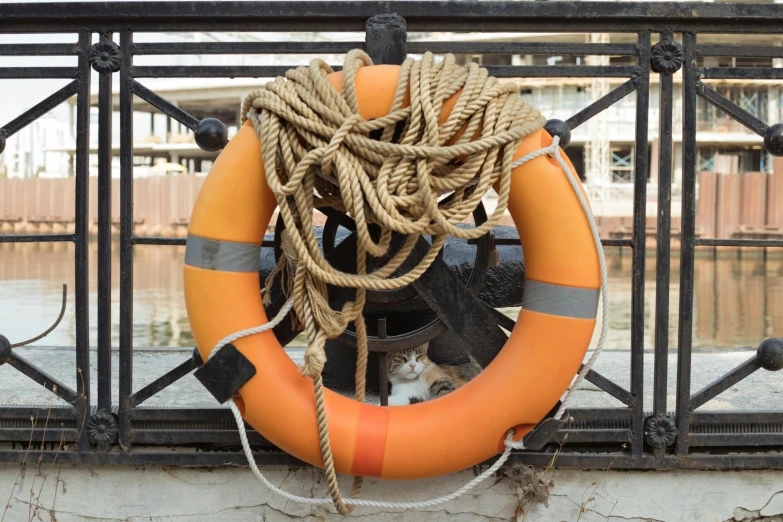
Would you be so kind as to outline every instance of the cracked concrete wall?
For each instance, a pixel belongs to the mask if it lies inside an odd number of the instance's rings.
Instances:
[[[542,486],[549,489],[548,505],[528,503],[525,495],[520,509],[523,486],[518,480],[498,477],[483,484],[475,491],[447,504],[421,512],[357,508],[350,518],[375,522],[454,521],[596,522],[601,521],[664,522],[783,522],[783,471],[707,472],[703,471],[643,472],[551,470],[540,477]],[[155,466],[141,467],[46,465],[36,472],[34,463],[23,470],[17,465],[0,465],[0,497],[3,522],[21,522],[33,520],[64,522],[98,521],[103,522],[232,522],[321,521],[342,519],[329,510],[296,504],[272,495],[244,468],[191,468]],[[422,500],[451,492],[473,478],[473,472],[467,471],[444,478],[409,482],[366,481],[362,497],[383,500]],[[270,480],[290,492],[308,496],[326,496],[326,490],[320,471],[311,469],[265,468]],[[345,477],[341,482],[348,488],[349,481]]]

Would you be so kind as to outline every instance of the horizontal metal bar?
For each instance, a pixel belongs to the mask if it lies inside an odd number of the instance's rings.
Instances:
[[[79,82],[75,81],[65,86],[26,111],[16,118],[0,128],[0,133],[3,133],[8,138],[29,124],[47,113],[77,93],[79,86]]]
[[[557,433],[554,440],[559,443],[578,444],[622,443],[631,441],[631,432],[627,429],[615,429],[593,430],[572,429],[568,430],[562,430]]]
[[[569,409],[570,416],[575,420],[596,421],[600,420],[603,421],[630,421],[630,410],[625,407],[611,407],[609,408],[580,408]]]
[[[783,79],[783,69],[764,67],[707,67],[701,69],[701,78],[708,79],[766,79],[770,80]]]
[[[197,429],[177,431],[134,428],[131,432],[131,443],[136,444],[175,445],[213,443],[214,444],[238,446],[241,442],[235,424],[231,430],[201,430]],[[255,445],[266,445],[273,447],[264,437],[250,429],[246,430],[249,443]]]
[[[700,390],[692,396],[690,401],[692,410],[696,409],[736,384],[762,367],[755,356],[754,356],[736,367]]]
[[[187,375],[197,367],[196,363],[191,356],[190,358],[130,396],[128,400],[132,408],[135,407],[167,387],[181,378]]]
[[[79,70],[75,67],[7,67],[5,68],[0,68],[0,79],[55,79],[59,78],[68,79],[73,79],[77,77]]]
[[[74,405],[79,402],[79,395],[69,387],[22,357],[16,351],[12,351],[11,356],[7,363],[19,371],[51,392],[60,397],[69,403]]]
[[[184,43],[177,42],[145,43],[134,44],[131,51],[136,55],[172,55],[195,54],[302,54],[324,53],[343,54],[355,49],[364,49],[364,42],[360,41],[354,42],[325,42],[206,42]]]
[[[585,376],[585,379],[620,401],[627,405],[631,405],[633,398],[629,391],[626,390],[609,379],[591,369]]]
[[[687,456],[655,456],[647,454],[635,458],[626,453],[611,452],[596,454],[562,452],[557,455],[557,466],[563,468],[630,470],[677,469],[724,470],[737,469],[783,469],[783,453],[737,454],[720,455],[693,453]],[[92,452],[81,454],[75,451],[46,451],[36,452],[42,463],[49,463],[56,457],[58,462],[69,464],[157,465],[208,466],[238,465],[247,466],[247,460],[242,452],[169,451],[153,450],[149,448],[142,449],[138,448],[131,452]],[[253,453],[256,464],[266,466],[288,466],[296,468],[310,468],[308,464],[279,451],[265,451]],[[530,465],[544,468],[552,462],[554,455],[549,453],[514,452],[506,466]],[[20,463],[26,458],[26,449],[0,450],[0,462]]]
[[[670,469],[729,470],[744,469],[783,469],[783,453],[741,454],[720,455],[702,454],[691,454],[686,457],[661,455],[663,456],[646,455],[633,457],[627,454],[616,453],[594,454],[582,453],[570,454],[566,452],[560,452],[557,457],[557,466],[588,469],[637,470]],[[553,458],[552,453],[513,453],[506,465],[529,465],[543,468],[550,464]]]
[[[233,422],[233,416],[228,408],[162,408],[140,407],[127,412],[132,420],[147,421],[174,421],[174,422],[198,419],[202,421],[228,421]]]
[[[0,236],[0,243],[32,243],[55,242],[68,242],[77,240],[75,234],[42,234],[40,235],[16,235]]]
[[[625,239],[603,238],[601,242],[603,246],[624,247],[632,247],[634,242],[630,239]],[[495,238],[494,241],[496,246],[514,246],[521,245],[521,241],[517,238]],[[469,240],[468,243],[475,244],[475,240]]]
[[[408,53],[422,53],[429,51],[438,54],[444,53],[465,54],[517,54],[524,55],[528,54],[537,55],[549,54],[558,55],[610,55],[615,56],[636,55],[638,51],[634,44],[600,44],[578,43],[542,42],[480,42],[446,41],[429,42],[423,41],[414,41],[407,44]]]
[[[59,420],[64,419],[77,419],[75,409],[69,406],[52,406],[48,404],[36,406],[17,406],[0,404],[0,426],[4,420],[29,419],[30,416],[34,416],[42,411],[46,411],[50,418]]]
[[[529,66],[485,66],[491,76],[492,75],[500,78],[579,78],[583,77],[587,78],[600,77],[631,77],[636,70],[636,67],[630,66],[596,66],[576,65],[570,66],[566,65],[562,66],[553,65]]]
[[[563,30],[565,21],[569,31],[591,30],[596,31],[631,32],[640,29],[651,31],[665,30],[679,32],[687,28],[692,30],[764,33],[778,31],[783,12],[778,4],[691,3],[687,2],[640,2],[618,3],[588,2],[552,2],[531,8],[526,3],[509,0],[488,3],[476,0],[462,2],[397,0],[383,1],[285,2],[270,2],[260,10],[255,2],[232,1],[220,2],[146,2],[143,11],[136,2],[82,3],[0,4],[0,31],[38,32],[82,28],[92,30],[100,29],[108,31],[124,29],[153,31],[224,30],[251,26],[266,31],[292,30],[297,31],[363,31],[367,18],[379,13],[394,12],[405,18],[409,31],[435,31],[456,30],[479,31],[534,31]]]
[[[210,408],[163,408],[141,407],[129,411],[129,416],[135,421],[164,422],[179,422],[191,420],[208,421],[224,421],[228,423],[234,422],[233,417],[229,409],[220,407]],[[581,408],[569,409],[570,415],[576,420],[592,421],[596,420],[607,421],[626,421],[630,419],[629,408],[619,407],[617,408]]]
[[[163,113],[173,118],[184,125],[191,130],[195,130],[199,120],[191,115],[187,112],[174,105],[149,89],[136,81],[131,81],[131,88],[132,92],[153,106],[157,108]]]
[[[69,464],[120,465],[171,465],[194,466],[215,466],[234,465],[247,466],[247,461],[244,453],[216,451],[217,452],[191,451],[173,452],[167,449],[162,451],[148,446],[143,450],[136,450],[129,452],[105,452],[93,451],[81,454],[76,451],[35,451],[36,462],[39,458],[41,464],[47,464],[56,458],[58,463]],[[256,462],[260,465],[305,468],[310,466],[292,456],[277,450],[253,452]],[[23,461],[27,452],[25,448],[18,450],[0,450],[0,463],[19,463]]]
[[[695,246],[717,246],[740,247],[783,247],[783,240],[771,239],[741,239],[719,238],[695,238]]]
[[[572,130],[578,127],[596,115],[612,106],[614,104],[636,90],[636,85],[634,80],[629,80],[605,95],[574,115],[565,122]]]
[[[733,447],[774,446],[783,446],[783,433],[712,433],[706,434],[694,433],[690,433],[688,439],[690,447]]]
[[[692,416],[692,424],[696,425],[713,424],[768,424],[783,423],[783,411],[767,411],[761,410],[759,411],[706,411],[694,412]]]
[[[78,51],[78,46],[75,42],[74,44],[0,44],[0,56],[45,56],[68,55],[76,55]]]
[[[65,442],[71,442],[76,440],[78,436],[79,430],[75,428],[60,428],[54,420],[49,418],[49,426],[45,429],[41,427],[32,428],[0,428],[0,441],[9,442],[27,442],[31,440],[36,443],[44,441],[48,443],[57,442],[61,440]],[[45,421],[45,415],[39,416],[38,426],[42,426]]]
[[[702,97],[757,134],[763,136],[768,127],[766,123],[760,120],[748,112],[738,106],[730,100],[713,89],[705,85],[701,82],[696,82],[696,93]]]
[[[186,238],[168,238],[148,236],[133,236],[131,239],[132,244],[137,245],[158,245],[181,246],[186,245]],[[261,246],[263,248],[270,248],[274,247],[274,240],[263,240]]]
[[[633,239],[601,239],[602,246],[623,247],[633,247]]]
[[[135,245],[180,245],[182,246],[186,245],[186,238],[169,238],[145,236],[133,236],[131,239],[131,243]]]
[[[705,44],[696,46],[696,56],[751,57],[783,57],[783,47],[777,46],[748,46],[717,44]]]
[[[271,78],[284,75],[290,69],[297,67],[295,64],[288,66],[140,66],[134,68],[134,77],[139,78],[187,78],[192,77],[215,78],[221,77],[232,78],[242,77],[257,78]],[[335,70],[341,70],[341,66],[331,66]]]

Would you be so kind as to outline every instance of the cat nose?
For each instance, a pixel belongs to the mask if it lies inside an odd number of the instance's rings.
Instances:
[[[415,369],[416,364],[415,363],[411,363],[408,365],[412,368],[410,369]]]

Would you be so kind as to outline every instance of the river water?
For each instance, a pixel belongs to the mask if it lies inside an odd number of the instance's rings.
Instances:
[[[783,260],[743,259],[731,256],[726,258],[697,257],[695,265],[693,347],[700,350],[724,350],[757,345],[764,338],[783,334]],[[73,245],[62,243],[48,244],[0,244],[0,332],[13,342],[33,337],[47,328],[59,313],[62,283],[69,284],[68,309],[60,326],[46,338],[35,344],[42,346],[73,346],[75,342],[73,290],[74,286]],[[134,269],[134,343],[136,347],[191,347],[193,342],[184,305],[182,271],[185,247],[136,246]],[[609,350],[628,350],[630,341],[631,257],[610,254],[608,258],[611,314]],[[647,259],[645,301],[645,349],[651,349],[654,341],[655,272],[654,259]],[[672,283],[670,293],[670,349],[677,349],[679,284],[679,260],[672,258]],[[90,245],[90,301],[91,345],[96,343],[97,244]],[[112,318],[113,344],[118,344],[119,292],[119,260],[115,244],[112,268]],[[515,309],[506,309],[507,314],[514,315]]]

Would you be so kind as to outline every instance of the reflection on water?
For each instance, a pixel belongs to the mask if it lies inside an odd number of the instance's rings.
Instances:
[[[63,321],[55,331],[37,344],[55,346],[73,346],[75,342],[74,294],[75,288],[74,245],[63,243],[37,244],[0,244],[0,332],[13,342],[32,337],[47,328],[57,316],[61,301],[61,284],[68,284],[68,307]],[[134,339],[136,347],[169,346],[193,346],[193,340],[187,318],[183,294],[182,268],[184,257],[184,247],[147,247],[135,248],[134,279]],[[97,337],[97,244],[93,243],[89,247],[90,342],[94,347]],[[119,343],[119,250],[116,243],[113,248],[112,271],[112,341],[115,346]]]
[[[703,349],[755,346],[766,336],[783,336],[783,260],[740,259],[733,258],[697,258],[695,268],[693,345]],[[70,288],[68,309],[60,327],[37,345],[70,346],[75,345],[74,308],[74,248],[72,244],[54,243],[50,244],[0,244],[0,332],[14,342],[32,337],[47,328],[58,314],[61,296],[60,285],[66,282]],[[184,247],[141,246],[136,248],[134,268],[134,342],[136,347],[194,346],[184,305],[182,273]],[[629,256],[610,255],[608,259],[611,308],[609,349],[628,350],[630,339],[631,261]],[[654,292],[655,270],[654,259],[648,259],[646,271],[645,307],[645,348],[653,347]],[[677,343],[679,284],[679,261],[672,259],[672,284],[670,294],[670,347],[675,348]],[[96,303],[97,244],[90,245],[90,337],[92,346],[96,341],[97,310]],[[118,344],[119,292],[119,266],[118,249],[115,244],[112,268],[112,332],[114,345]]]
[[[717,259],[706,255],[695,259],[694,275],[693,347],[699,349],[754,347],[764,338],[783,335],[783,259],[764,259],[759,256],[738,258],[736,252],[725,252]],[[612,256],[607,258],[609,273],[611,314],[610,325],[610,349],[626,348],[630,342],[631,272],[631,258],[627,253],[624,257]],[[655,259],[649,257],[646,262],[645,281],[645,349],[652,349],[654,344],[655,294]],[[670,349],[676,349],[679,324],[678,318],[679,302],[679,257],[673,257],[671,263],[669,344]]]

